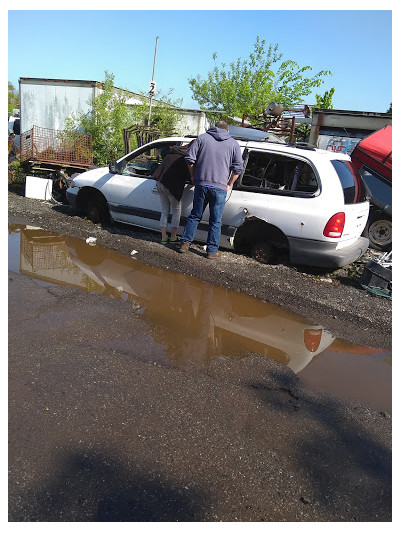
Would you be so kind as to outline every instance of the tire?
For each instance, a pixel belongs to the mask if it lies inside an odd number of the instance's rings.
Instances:
[[[109,221],[109,213],[108,209],[107,204],[104,198],[100,196],[91,196],[88,201],[87,206],[87,218],[96,224]]]
[[[264,241],[259,241],[252,245],[251,250],[251,257],[258,262],[265,264],[269,264],[275,256],[274,251],[271,245]]]
[[[363,233],[370,241],[370,248],[380,251],[386,252],[392,249],[392,220],[381,213],[375,213],[368,221],[365,229]]]

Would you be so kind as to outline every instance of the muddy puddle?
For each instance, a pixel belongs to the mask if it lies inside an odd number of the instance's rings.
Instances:
[[[271,358],[291,368],[305,384],[342,398],[355,399],[376,409],[391,412],[391,352],[349,343],[336,338],[321,325],[249,296],[205,283],[184,275],[159,269],[143,264],[134,256],[126,257],[96,245],[91,245],[82,240],[48,232],[36,227],[9,224],[9,270],[26,275],[40,283],[69,286],[123,300],[133,307],[138,318],[150,323],[154,341],[165,346],[165,358],[162,363],[189,369],[192,362],[205,365],[215,357],[236,358],[245,357],[250,352]]]

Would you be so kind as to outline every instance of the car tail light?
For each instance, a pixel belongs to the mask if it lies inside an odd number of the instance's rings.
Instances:
[[[317,350],[320,344],[322,336],[322,329],[305,329],[304,332],[304,343],[307,350],[313,353]]]
[[[323,234],[325,237],[340,238],[343,232],[345,221],[345,212],[339,212],[332,216],[327,223],[324,229]]]

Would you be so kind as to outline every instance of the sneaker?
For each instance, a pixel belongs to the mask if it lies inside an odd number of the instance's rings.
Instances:
[[[161,239],[161,244],[167,244],[169,240],[167,239],[169,238],[164,238],[166,239]]]
[[[181,253],[184,253],[188,251],[189,249],[190,243],[187,241],[182,241],[181,245],[178,251]]]
[[[175,238],[170,238],[169,241],[170,243],[174,243],[178,242],[178,237],[173,237]]]
[[[218,251],[215,253],[207,253],[207,258],[210,259],[216,259],[220,257],[221,253],[222,252]]]

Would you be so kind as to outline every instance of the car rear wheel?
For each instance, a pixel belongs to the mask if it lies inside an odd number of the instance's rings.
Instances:
[[[87,204],[87,216],[89,220],[96,224],[103,222],[108,222],[109,218],[109,213],[107,204],[105,200],[102,196],[95,195],[90,197]]]
[[[269,264],[275,256],[274,251],[271,245],[264,241],[258,241],[252,245],[251,250],[251,257],[257,261],[264,264]]]
[[[371,248],[381,251],[388,251],[392,249],[392,220],[380,213],[376,213],[367,223],[364,234],[369,239]]]

